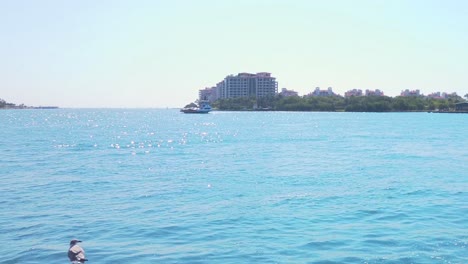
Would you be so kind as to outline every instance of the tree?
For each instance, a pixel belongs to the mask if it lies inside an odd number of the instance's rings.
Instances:
[[[192,103],[189,104],[184,107],[184,108],[188,108],[197,107],[197,104],[196,104],[192,102]]]

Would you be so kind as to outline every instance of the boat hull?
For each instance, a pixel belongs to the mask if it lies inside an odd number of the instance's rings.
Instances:
[[[180,111],[184,113],[191,114],[206,114],[210,112],[210,110],[206,110],[194,109],[181,109]]]
[[[181,112],[188,114],[205,114],[209,113],[209,111],[205,111],[189,110],[181,110]]]

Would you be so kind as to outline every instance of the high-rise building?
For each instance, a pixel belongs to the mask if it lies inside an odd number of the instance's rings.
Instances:
[[[266,72],[261,72],[256,74],[248,73],[240,73],[236,75],[230,75],[220,82],[214,87],[205,89],[199,91],[199,99],[204,101],[204,98],[208,98],[208,93],[211,96],[209,100],[215,101],[216,100],[226,98],[249,97],[256,97],[275,96],[278,91],[276,78],[271,76],[271,74]]]
[[[217,100],[221,98],[226,98],[226,96],[225,92],[226,92],[224,88],[225,84],[224,80],[216,84],[216,94],[217,96],[215,100]]]
[[[220,98],[252,97],[258,97],[273,96],[277,94],[277,85],[276,78],[272,77],[270,73],[263,72],[254,74],[248,73],[240,73],[237,75],[230,75],[225,78],[222,85],[221,89]]]
[[[212,102],[216,101],[218,97],[217,95],[217,91],[216,87],[212,87],[208,88],[207,86],[207,88],[200,90],[199,91],[199,100],[202,101],[207,101]]]

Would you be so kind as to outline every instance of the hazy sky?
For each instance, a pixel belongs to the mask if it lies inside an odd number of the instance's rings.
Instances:
[[[302,96],[318,86],[322,88],[333,87],[334,91],[341,94],[350,89],[382,89],[387,95],[395,96],[405,89],[419,89],[425,94],[437,91],[456,92],[462,96],[468,93],[468,1],[462,0],[219,0],[79,0],[0,0],[0,97],[9,102],[34,106],[55,105],[62,107],[182,107],[198,98],[198,89],[214,85],[227,75],[242,72],[271,72],[277,79],[279,86],[298,91]]]

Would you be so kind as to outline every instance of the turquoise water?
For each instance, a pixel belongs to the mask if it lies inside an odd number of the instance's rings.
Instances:
[[[468,263],[468,114],[392,113],[213,112],[206,115],[184,115],[173,109],[155,110],[92,110],[59,109],[55,110],[0,110],[0,213],[0,263],[67,263],[66,254],[70,238],[80,238],[90,263]]]

